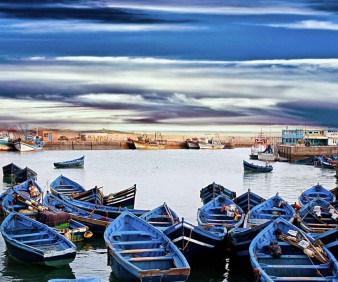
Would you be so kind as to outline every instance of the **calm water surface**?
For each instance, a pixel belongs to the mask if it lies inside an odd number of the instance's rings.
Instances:
[[[38,183],[46,191],[49,183],[62,174],[80,183],[86,188],[91,188],[96,185],[103,186],[104,193],[114,192],[137,184],[136,208],[151,209],[165,202],[181,216],[192,223],[196,223],[196,213],[201,204],[199,193],[200,189],[215,181],[235,191],[239,195],[248,189],[266,198],[272,196],[278,192],[287,201],[294,202],[302,191],[318,183],[330,189],[335,187],[334,171],[306,166],[284,163],[273,163],[274,169],[272,173],[264,174],[251,174],[243,173],[242,159],[248,160],[249,149],[204,151],[200,150],[174,150],[152,151],[123,150],[105,151],[47,151],[28,153],[9,152],[0,154],[0,167],[12,162],[22,167],[28,166],[38,173]],[[104,281],[118,281],[111,272],[110,268],[106,263],[107,257],[103,238],[93,238],[77,245],[78,249],[77,257],[69,267],[58,269],[53,269],[21,264],[9,257],[3,239],[0,240],[0,281],[46,281],[53,278],[66,278],[99,277]],[[253,281],[250,264],[246,261],[229,258],[216,265],[209,265],[192,270],[189,281],[204,281],[208,282],[229,281]],[[85,169],[54,169],[53,162],[77,158],[85,154]]]

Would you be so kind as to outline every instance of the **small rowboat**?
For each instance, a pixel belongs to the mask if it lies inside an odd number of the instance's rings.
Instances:
[[[13,212],[6,217],[1,226],[1,232],[6,244],[9,254],[17,260],[27,263],[35,263],[48,266],[57,267],[61,267],[68,264],[74,260],[76,255],[76,246],[64,237],[48,226],[21,214]]]
[[[328,190],[321,185],[320,184],[314,185],[316,186],[311,187],[305,191],[300,195],[298,199],[301,206],[305,205],[312,200],[318,197],[319,197],[325,200],[330,203],[334,202],[335,200],[335,196]]]
[[[338,262],[330,251],[325,247],[321,247],[315,243],[313,238],[309,236],[286,220],[279,218],[270,224],[255,237],[250,245],[249,251],[250,255],[250,260],[256,276],[256,281],[270,282],[291,281],[318,281],[335,282],[338,278]]]
[[[250,172],[262,172],[260,173],[271,172],[273,169],[274,168],[270,165],[262,166],[247,162],[248,161],[243,160],[243,162],[244,170]]]
[[[278,217],[282,217],[288,221],[293,221],[295,214],[295,212],[291,205],[290,205],[277,195],[270,198],[258,205],[252,208],[246,215],[244,221],[243,228],[235,228],[229,231],[228,235],[233,251],[239,256],[247,256],[248,254],[249,246],[251,242],[256,235],[268,225],[270,224],[270,222]]]
[[[7,195],[11,194],[14,192],[13,188],[14,188],[16,192],[21,192],[27,195],[29,195],[29,197],[36,201],[39,201],[43,193],[42,189],[41,188],[37,183],[35,180],[31,179],[24,182],[19,185],[14,186],[14,187],[7,190],[0,195],[0,208],[2,208],[2,204]]]
[[[227,228],[228,230],[234,228],[239,227],[243,223],[244,219],[244,213],[242,209],[236,204],[224,195],[220,195],[214,199],[206,204],[198,210],[197,215],[198,224],[202,226],[222,226]]]
[[[308,233],[322,233],[329,230],[338,227],[338,211],[329,203],[321,198],[318,197],[314,199],[301,208],[297,213],[297,218],[299,225],[301,229]]]
[[[92,235],[87,226],[70,218],[69,214],[59,211],[51,211],[46,207],[29,197],[28,195],[13,188],[13,193],[9,194],[4,198],[2,207],[4,214],[8,215],[12,212],[16,212],[21,213],[42,223],[47,225],[55,230],[59,233],[66,236],[70,241],[74,242],[78,242],[91,237]]]
[[[61,194],[68,196],[79,193],[86,192],[85,188],[76,182],[62,175],[58,177],[52,182],[50,184],[51,191],[54,195]]]
[[[106,216],[113,219],[119,216],[122,212],[126,210],[126,208],[118,207],[107,206],[95,204],[83,201],[75,200],[69,197],[60,194],[58,196],[61,200],[74,207],[77,208],[89,211],[90,212],[94,212],[99,215]],[[130,212],[138,216],[145,214],[149,210],[129,209],[128,209]]]
[[[236,203],[236,204],[240,206],[245,213],[246,213],[256,206],[260,204],[266,200],[262,197],[250,191],[250,189],[248,189],[248,191],[239,196],[232,200]]]
[[[226,236],[227,232],[226,228],[219,226],[213,226],[209,227],[203,226],[195,226],[183,220],[174,224],[163,231],[180,250],[183,253],[189,264],[204,264],[210,262],[210,260],[220,260],[226,255]]]
[[[171,242],[169,238],[160,231],[145,221],[135,216],[127,211],[126,211],[109,225],[104,234],[104,239],[108,249],[108,261],[115,276],[122,281],[186,281],[190,273],[190,267],[184,256],[175,245]]]
[[[236,192],[230,190],[221,185],[217,184],[214,182],[204,188],[200,190],[200,197],[204,205],[215,198],[219,195],[221,195],[221,194],[227,197],[232,200],[233,199],[236,197]]]
[[[123,190],[113,193],[111,193],[105,196],[100,189],[103,187],[95,187],[84,192],[75,194],[72,194],[72,198],[79,200],[88,202],[107,206],[120,207],[124,207],[132,209],[134,208],[136,192],[136,183],[133,186]]]
[[[136,184],[133,186],[118,192],[108,194],[107,196],[103,195],[100,187],[95,187],[91,189],[87,190],[82,186],[76,182],[60,174],[50,185],[51,191],[54,195],[62,194],[63,195],[70,196],[75,199],[92,203],[109,206],[117,207],[121,207],[134,208],[135,199],[136,193]]]
[[[164,203],[164,204],[152,210],[145,213],[140,217],[158,229],[162,231],[173,225],[180,220],[178,216],[173,210],[168,207],[166,203]]]
[[[83,168],[84,164],[84,156],[83,156],[80,158],[68,161],[60,162],[58,162],[54,163],[55,168]]]

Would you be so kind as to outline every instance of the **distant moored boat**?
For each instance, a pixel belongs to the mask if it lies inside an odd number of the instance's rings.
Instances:
[[[54,163],[55,168],[83,168],[84,164],[84,156],[80,157],[82,158],[78,158],[73,160],[61,162],[58,162]]]

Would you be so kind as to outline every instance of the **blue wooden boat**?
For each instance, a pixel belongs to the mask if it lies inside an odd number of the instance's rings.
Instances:
[[[252,208],[246,215],[244,221],[243,228],[236,228],[228,232],[228,236],[231,246],[232,250],[239,256],[247,256],[248,254],[249,246],[251,242],[256,235],[267,226],[270,222],[278,217],[284,218],[288,221],[293,221],[295,214],[295,212],[291,205],[290,205],[277,195],[272,197],[258,205]]]
[[[104,234],[104,239],[108,249],[108,257],[111,268],[114,274],[119,280],[124,281],[186,281],[190,273],[190,267],[184,256],[175,245],[171,242],[169,238],[160,231],[145,221],[126,211],[110,224]]]
[[[58,176],[53,182],[50,183],[51,192],[56,195],[58,194],[62,194],[68,196],[79,193],[86,192],[85,188],[76,182],[62,175]]]
[[[89,211],[90,212],[94,212],[97,214],[109,217],[113,219],[119,216],[122,212],[126,210],[126,208],[118,207],[107,206],[95,204],[83,201],[75,200],[69,197],[60,194],[59,197],[61,199],[65,202],[77,208],[78,208]],[[145,214],[149,210],[132,209],[128,209],[130,212],[138,216]]]
[[[242,209],[236,204],[224,195],[220,195],[214,199],[206,204],[198,210],[197,215],[198,224],[202,226],[221,226],[226,227],[229,231],[231,228],[235,228],[241,226],[244,220],[244,213]]]
[[[105,230],[108,225],[114,220],[111,218],[99,215],[95,213],[80,209],[73,206],[64,201],[58,197],[48,192],[44,198],[44,205],[54,210],[60,210],[69,213],[71,216],[71,218],[89,227],[89,230],[95,234],[102,234]]]
[[[233,200],[236,204],[240,206],[245,213],[246,213],[250,210],[257,205],[258,205],[265,201],[266,200],[262,197],[250,191],[250,189],[248,189],[248,191],[237,197]]]
[[[312,200],[318,197],[320,197],[330,203],[334,202],[335,200],[335,196],[328,190],[321,185],[319,184],[316,185],[308,189],[301,194],[298,199],[300,205],[305,205]]]
[[[105,197],[103,194],[100,187],[95,186],[95,187],[87,191],[85,188],[76,182],[62,175],[60,175],[50,184],[51,192],[56,195],[59,194],[70,196],[75,199],[92,203],[109,206],[117,207],[121,207],[134,208],[135,199],[136,193],[136,185],[115,193],[111,193]]]
[[[236,192],[230,190],[221,185],[217,184],[214,181],[213,183],[200,190],[200,197],[204,205],[210,201],[215,198],[219,195],[224,195],[230,199],[234,199],[236,196]]]
[[[337,165],[337,162],[336,157],[332,156],[328,156],[322,155],[324,156],[316,156],[314,161],[314,165],[317,167],[332,169],[335,169]]]
[[[298,210],[297,215],[297,221],[301,229],[308,233],[322,233],[333,228],[338,227],[338,222],[337,224],[338,216],[338,212],[330,203],[319,197],[317,197]]]
[[[314,239],[319,240],[326,248],[330,250],[335,257],[337,257],[338,255],[338,228],[334,228],[332,229],[331,229],[322,233],[312,234],[311,235]]]
[[[133,209],[135,204],[136,190],[137,192],[136,185],[135,183],[134,185],[126,189],[113,193],[111,193],[103,197],[103,205],[118,207],[125,207],[131,209]]]
[[[113,193],[111,193],[105,196],[101,191],[102,187],[95,187],[84,192],[71,195],[74,199],[102,205],[117,207],[124,207],[132,209],[134,208],[136,192],[136,183],[133,186],[123,190]]]
[[[334,282],[338,281],[338,262],[330,251],[324,247],[320,247],[314,243],[314,239],[306,234],[298,228],[282,218],[279,218],[270,224],[256,236],[250,245],[249,251],[250,253],[250,260],[256,276],[256,281],[270,282],[275,281],[290,281],[294,282],[299,281],[323,281]]]
[[[6,244],[8,252],[11,256],[20,261],[27,263],[35,263],[48,266],[61,267],[68,264],[74,260],[76,255],[76,248],[74,244],[48,226],[21,214],[13,212],[6,217],[1,226],[1,232]]]
[[[246,228],[251,228],[273,220],[277,218],[277,217],[281,217],[288,221],[292,221],[295,215],[295,211],[292,206],[285,201],[277,194],[251,209],[247,214],[245,218],[243,226]]]
[[[219,260],[226,255],[226,239],[227,229],[221,226],[213,226],[209,227],[203,226],[195,226],[182,219],[182,221],[174,224],[163,231],[180,250],[188,261],[190,265],[203,264],[210,262],[212,260]]]
[[[80,157],[82,158],[78,158],[73,160],[61,162],[58,162],[54,163],[55,168],[83,168],[84,166],[84,156]]]
[[[38,201],[39,201],[43,194],[43,192],[41,188],[37,183],[35,180],[31,179],[24,182],[19,185],[14,186],[16,191],[19,191],[25,193],[25,194],[30,196],[33,200]],[[0,195],[0,208],[2,211],[2,203],[6,196],[13,193],[13,188],[11,188],[7,190]]]
[[[12,193],[7,195],[4,199],[2,208],[6,216],[12,212],[18,212],[30,217],[42,223],[47,225],[66,237],[68,239],[73,242],[78,242],[89,238],[93,235],[87,226],[77,221],[70,218],[69,214],[61,211],[51,211],[45,206],[29,197],[28,195],[16,190],[17,189],[13,188]]]
[[[243,160],[243,166],[245,171],[251,172],[255,172],[262,173],[271,172],[273,169],[274,168],[270,165],[262,166],[247,162],[248,161]]]
[[[177,222],[179,222],[179,217],[171,208],[167,207],[169,206],[165,203],[156,208],[145,213],[140,217],[158,229],[162,231],[173,225]]]

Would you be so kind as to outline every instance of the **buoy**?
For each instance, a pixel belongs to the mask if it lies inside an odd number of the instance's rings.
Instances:
[[[92,237],[93,235],[94,234],[90,231],[86,231],[84,235],[84,238],[88,239]]]

